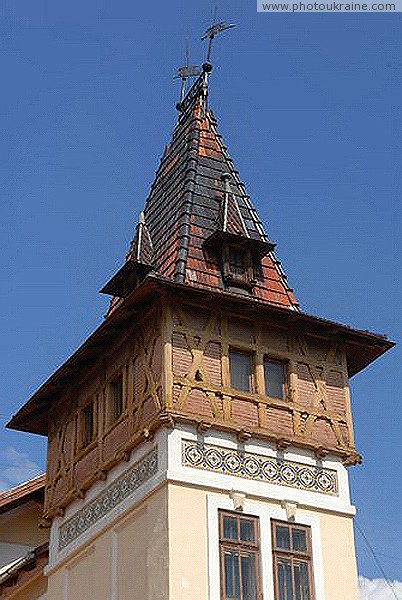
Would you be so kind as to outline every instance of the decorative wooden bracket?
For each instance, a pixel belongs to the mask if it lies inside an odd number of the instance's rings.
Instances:
[[[282,451],[280,450],[284,450],[287,448],[291,445],[291,441],[289,439],[285,438],[281,438],[277,440],[276,444],[277,450]]]
[[[328,454],[328,450],[321,446],[314,451],[315,455],[318,459],[322,459],[326,457]]]
[[[252,436],[252,432],[248,430],[244,429],[241,429],[237,434],[237,438],[240,443],[243,443],[249,440]]]
[[[201,434],[202,435],[212,427],[212,423],[208,421],[202,421],[197,424],[197,432]]]

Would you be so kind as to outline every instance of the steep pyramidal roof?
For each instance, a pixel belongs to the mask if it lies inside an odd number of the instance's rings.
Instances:
[[[258,216],[216,129],[216,120],[207,106],[207,66],[181,103],[179,120],[174,130],[171,143],[166,147],[124,264],[100,291],[113,296],[107,317],[66,362],[59,367],[19,410],[8,423],[9,428],[45,435],[49,432],[49,408],[62,397],[63,392],[88,374],[88,365],[94,365],[134,319],[163,293],[177,293],[186,298],[193,297],[197,303],[216,302],[217,308],[232,306],[245,311],[253,307],[254,313],[273,318],[281,325],[327,339],[338,336],[345,345],[349,376],[356,374],[394,345],[385,336],[358,330],[305,313],[300,310],[273,251],[274,246],[268,239]],[[242,286],[236,278],[237,259],[242,253],[252,277]],[[233,278],[228,277],[222,259],[230,261],[230,248],[237,250],[233,266]]]
[[[180,115],[170,144],[166,147],[145,205],[142,221],[142,237],[137,233],[126,260],[126,265],[103,288],[103,292],[120,296],[127,295],[115,283],[124,279],[124,272],[140,263],[138,257],[147,255],[150,268],[159,276],[190,285],[209,289],[227,291],[218,254],[209,251],[208,242],[222,234],[246,248],[253,247],[261,261],[252,289],[253,297],[281,306],[297,310],[298,304],[273,251],[274,244],[269,242],[257,213],[250,200],[217,130],[216,118],[207,106],[207,73],[205,69],[189,91],[180,106]],[[140,239],[147,240],[145,249],[139,247]],[[231,293],[241,293],[241,290],[231,289]]]

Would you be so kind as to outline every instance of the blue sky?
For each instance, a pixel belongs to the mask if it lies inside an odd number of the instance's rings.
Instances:
[[[174,124],[178,88],[171,76],[183,60],[184,37],[191,38],[193,61],[200,62],[204,53],[200,35],[211,19],[211,2],[184,3],[177,1],[138,4],[124,0],[57,3],[19,0],[0,4],[0,56],[2,77],[0,154],[1,236],[1,420],[2,424],[102,320],[108,301],[96,292],[121,264],[159,159]],[[215,45],[210,100],[231,154],[266,225],[303,310],[360,328],[387,334],[398,342],[401,330],[401,107],[402,93],[401,14],[257,14],[253,0],[220,0],[218,17],[240,24],[236,30],[223,35]],[[350,469],[353,500],[358,507],[358,518],[390,578],[402,579],[402,538],[400,457],[401,453],[401,349],[397,347],[351,381],[357,445],[364,458],[363,466]],[[38,437],[4,430],[0,439],[0,484],[5,487],[44,468],[45,443]],[[376,566],[358,537],[359,572],[366,577],[379,577]]]

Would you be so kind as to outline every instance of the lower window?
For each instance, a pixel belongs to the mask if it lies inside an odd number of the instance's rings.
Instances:
[[[259,600],[261,596],[260,567],[260,554],[259,527],[258,518],[246,515],[224,511],[219,511],[219,518],[220,555],[221,575],[221,600]]]
[[[313,600],[312,571],[311,530],[306,526],[278,521],[272,521],[272,533],[275,591],[275,600]]]

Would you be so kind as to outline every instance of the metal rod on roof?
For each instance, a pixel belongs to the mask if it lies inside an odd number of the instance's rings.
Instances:
[[[176,106],[179,111],[180,111],[182,103],[186,94],[186,86],[188,91],[189,84],[192,77],[195,77],[201,74],[201,68],[197,65],[190,65],[190,60],[189,43],[186,37],[185,46],[185,65],[178,69],[174,79],[179,79],[181,80],[179,101]]]

